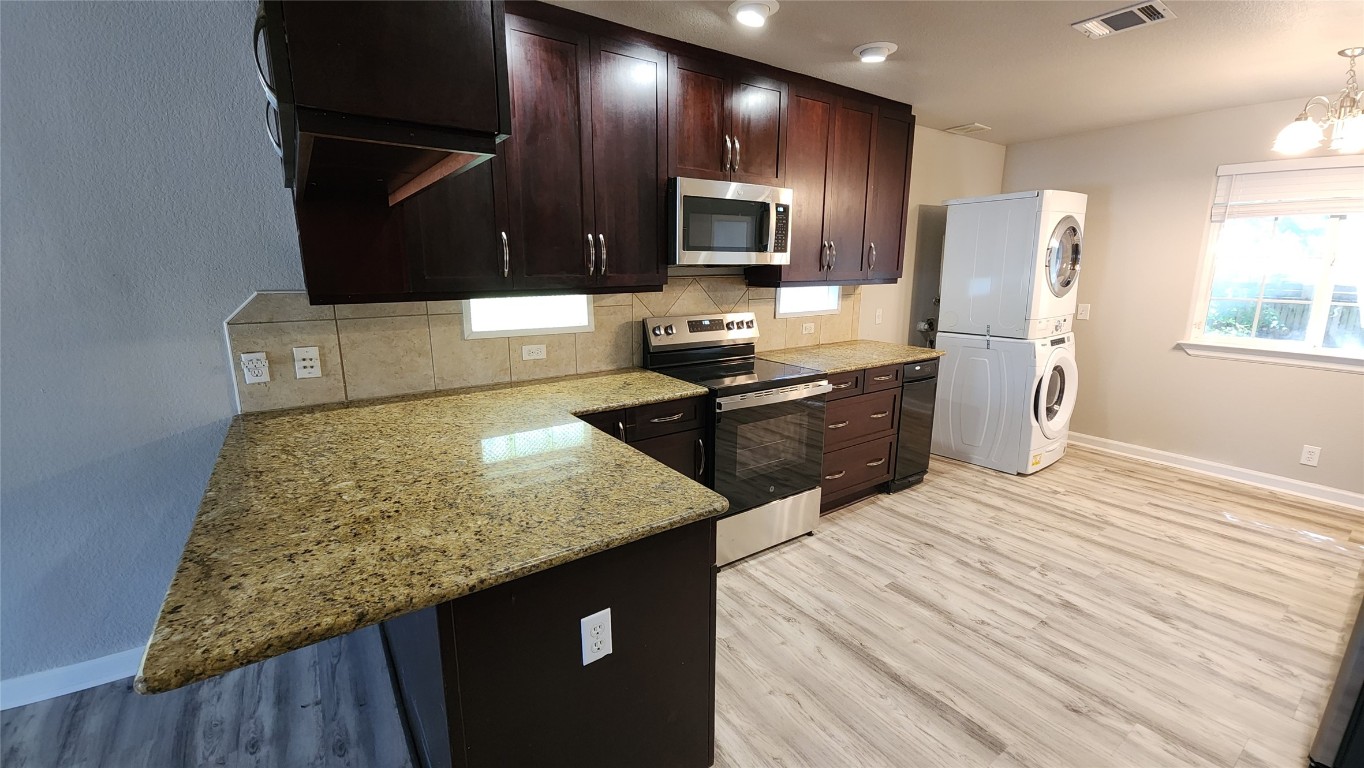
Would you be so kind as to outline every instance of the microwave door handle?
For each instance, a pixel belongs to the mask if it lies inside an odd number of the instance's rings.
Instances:
[[[774,239],[775,218],[770,215],[772,204],[768,203],[763,206],[758,219],[757,231],[764,233],[766,242],[758,244],[758,251],[771,252]]]

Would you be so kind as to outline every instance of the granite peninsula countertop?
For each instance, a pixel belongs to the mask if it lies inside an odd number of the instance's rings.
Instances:
[[[832,374],[847,372],[889,365],[916,362],[938,358],[945,354],[942,350],[866,340],[859,340],[812,346],[783,349],[759,353],[759,358],[816,369]]]
[[[134,683],[143,694],[166,691],[414,611],[726,511],[727,500],[573,416],[706,394],[706,389],[646,370],[627,371],[395,399],[237,416],[230,426]]]

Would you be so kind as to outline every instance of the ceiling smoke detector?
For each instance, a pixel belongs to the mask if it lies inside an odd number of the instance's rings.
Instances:
[[[1071,24],[1073,28],[1081,32],[1091,39],[1098,39],[1129,30],[1162,22],[1176,17],[1165,4],[1156,0],[1140,3],[1113,11],[1085,20]]]
[[[968,135],[987,131],[991,130],[991,127],[977,122],[960,125],[946,129],[945,132],[960,135]]]

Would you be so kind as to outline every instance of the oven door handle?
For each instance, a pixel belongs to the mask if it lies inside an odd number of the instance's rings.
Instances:
[[[767,405],[812,397],[830,392],[832,388],[827,380],[819,380],[814,382],[749,393],[716,398],[716,410],[721,412]]]

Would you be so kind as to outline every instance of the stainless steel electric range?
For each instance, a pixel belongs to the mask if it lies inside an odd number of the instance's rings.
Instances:
[[[658,317],[644,319],[644,367],[710,389],[705,483],[730,500],[729,510],[717,524],[717,565],[724,565],[813,530],[818,520],[823,447],[825,394],[832,388],[822,371],[757,359],[754,346],[758,333],[755,315],[747,311],[683,317]]]

